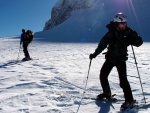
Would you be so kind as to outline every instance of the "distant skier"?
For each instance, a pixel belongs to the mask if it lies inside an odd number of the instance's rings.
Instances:
[[[100,81],[103,91],[103,93],[98,95],[97,98],[100,99],[106,98],[107,99],[111,99],[111,92],[108,80],[108,76],[113,67],[116,66],[119,76],[120,83],[120,87],[122,88],[124,93],[125,101],[121,106],[121,108],[127,108],[136,101],[133,98],[133,97],[129,82],[128,83],[126,68],[126,60],[128,59],[127,48],[130,44],[131,45],[138,47],[141,46],[143,42],[141,38],[137,33],[137,32],[133,30],[127,26],[127,18],[123,13],[119,13],[115,15],[114,21],[112,21],[106,26],[108,29],[108,31],[101,40],[96,49],[94,53],[89,55],[89,57],[91,60],[101,53],[107,46],[107,51],[105,54],[105,59],[106,59],[101,69],[100,74]]]
[[[23,30],[22,28],[22,32],[20,42],[20,46],[23,42],[23,50],[25,57],[26,58],[21,59],[24,61],[31,60],[28,50],[28,48],[29,42],[30,44],[33,38],[33,36],[32,31],[28,30],[26,33],[24,28]]]

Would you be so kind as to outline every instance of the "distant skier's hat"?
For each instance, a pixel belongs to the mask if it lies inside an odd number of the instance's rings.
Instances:
[[[22,32],[25,32],[25,29],[22,29]]]
[[[122,13],[117,13],[115,17],[114,18],[114,22],[125,23],[127,22],[127,16]]]

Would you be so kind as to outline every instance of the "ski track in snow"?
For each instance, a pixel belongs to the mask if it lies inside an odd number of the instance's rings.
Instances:
[[[87,78],[87,74],[89,63],[90,62],[88,58],[90,53],[94,52],[95,48],[97,47],[97,43],[92,44],[59,43],[46,43],[35,41],[29,46],[29,52],[33,59],[34,60],[23,62],[17,61],[18,54],[19,50],[19,39],[0,39],[1,43],[0,70],[0,112],[3,113],[75,113],[80,103],[83,92]],[[119,110],[120,106],[123,101],[123,94],[121,89],[119,83],[118,75],[115,68],[111,71],[109,78],[111,88],[113,93],[118,94],[115,96],[121,100],[115,103],[111,103],[96,102],[90,98],[96,97],[102,90],[99,83],[99,71],[104,61],[104,57],[101,53],[97,58],[93,60],[91,65],[87,88],[86,92],[78,113],[92,113],[90,112],[99,113],[121,113]],[[149,79],[150,71],[149,72],[150,65],[149,61],[150,56],[148,48],[149,48],[149,43],[144,43],[144,45],[139,48],[135,48],[135,51],[139,69],[142,80],[145,95],[147,99],[147,103],[150,104],[150,91],[149,93],[150,77]],[[141,100],[143,98],[140,84],[139,79],[133,57],[132,52],[129,46],[129,59],[127,63],[128,78],[130,82],[134,97],[141,104],[145,102]],[[133,109],[127,112],[134,113],[150,113],[149,104],[145,108],[139,109]],[[21,60],[24,56],[22,50],[21,50],[19,58]]]

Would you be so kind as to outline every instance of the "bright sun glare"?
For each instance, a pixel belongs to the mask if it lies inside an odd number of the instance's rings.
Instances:
[[[139,25],[139,20],[137,16],[136,9],[135,11],[134,5],[132,1],[133,0],[127,0],[128,4],[128,8],[130,5],[132,8],[132,10],[136,19],[139,29],[141,30],[140,23]]]

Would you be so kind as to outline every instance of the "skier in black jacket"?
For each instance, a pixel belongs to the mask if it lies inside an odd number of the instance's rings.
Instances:
[[[22,29],[22,32],[20,42],[20,46],[23,42],[23,50],[25,57],[26,58],[21,59],[24,61],[31,60],[28,50],[29,41],[28,40],[27,36],[27,32],[25,32],[25,29]]]
[[[108,49],[106,53],[105,58],[106,59],[101,69],[100,74],[100,81],[103,91],[103,93],[98,95],[97,98],[102,99],[104,98],[111,99],[111,92],[108,80],[108,76],[113,67],[116,66],[119,76],[120,83],[120,87],[122,88],[124,93],[125,101],[121,106],[122,108],[126,108],[131,105],[132,102],[134,101],[132,93],[129,82],[128,83],[126,68],[126,60],[128,59],[127,55],[127,48],[130,44],[131,45],[138,47],[141,46],[143,42],[141,38],[137,33],[137,32],[133,30],[127,26],[127,18],[123,13],[119,13],[115,16],[114,21],[112,21],[106,26],[108,29],[108,31],[101,40],[98,46],[93,54],[90,54],[89,58],[92,60],[94,58],[99,54],[107,47],[107,49]]]

